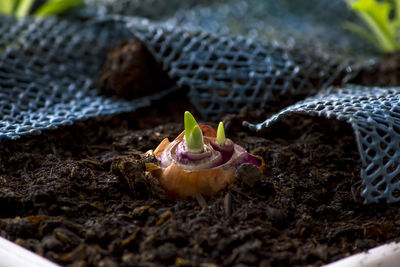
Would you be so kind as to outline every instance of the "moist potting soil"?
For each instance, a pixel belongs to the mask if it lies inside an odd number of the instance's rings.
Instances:
[[[148,108],[135,113],[97,119],[82,122],[37,136],[24,137],[17,141],[1,142],[0,165],[1,176],[0,201],[2,209],[0,223],[1,235],[47,258],[63,265],[80,266],[147,266],[151,265],[204,266],[235,265],[290,266],[321,265],[390,241],[397,240],[400,232],[400,219],[397,205],[380,204],[364,205],[361,196],[360,163],[352,130],[349,125],[341,122],[293,116],[279,123],[263,134],[258,134],[241,127],[242,120],[253,120],[269,114],[270,110],[249,111],[245,108],[237,115],[224,116],[228,136],[251,152],[263,157],[268,164],[263,177],[248,177],[245,169],[234,184],[210,199],[199,196],[193,199],[173,200],[166,198],[157,181],[144,172],[144,160],[138,155],[156,147],[165,136],[172,139],[182,131],[182,112],[187,109],[193,111],[185,98],[179,93],[158,104],[156,108]],[[215,121],[207,121],[212,125],[216,125]],[[166,110],[175,110],[171,115]]]
[[[22,137],[18,141],[4,140],[0,143],[0,235],[62,265],[81,266],[149,266],[156,265],[201,266],[235,265],[242,266],[288,266],[321,265],[390,241],[398,241],[400,223],[397,204],[380,203],[364,206],[361,193],[364,188],[360,174],[363,166],[351,126],[339,121],[295,115],[285,118],[263,132],[253,132],[242,125],[243,121],[260,122],[292,104],[330,85],[342,85],[349,82],[366,85],[397,85],[398,62],[393,59],[377,67],[367,62],[371,55],[367,45],[339,27],[331,26],[353,18],[341,1],[267,1],[259,6],[252,1],[198,1],[174,2],[161,14],[155,6],[158,1],[104,1],[87,1],[88,9],[66,18],[16,20],[2,17],[0,51],[1,135],[4,139]],[[212,198],[197,195],[192,199],[168,199],[156,180],[145,172],[144,163],[155,158],[141,158],[141,154],[156,147],[163,138],[175,138],[182,130],[182,115],[186,109],[205,119],[201,122],[216,126],[219,118],[224,120],[228,137],[265,160],[267,164],[263,177],[255,175],[244,166],[238,170],[236,182]],[[132,10],[151,20],[130,17]],[[45,131],[39,136],[31,135],[61,126],[58,130]],[[99,8],[91,12],[90,5]],[[164,97],[179,88],[177,93]]]

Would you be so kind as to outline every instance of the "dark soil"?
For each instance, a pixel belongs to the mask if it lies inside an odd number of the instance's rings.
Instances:
[[[122,42],[110,52],[105,63],[99,78],[98,85],[101,92],[108,95],[116,96],[127,99],[131,99],[142,96],[151,94],[162,88],[166,88],[175,84],[175,82],[170,79],[165,71],[163,73],[161,64],[157,63],[143,43],[135,39],[134,40]]]
[[[381,86],[396,86],[400,85],[400,52],[397,52],[385,55],[382,60],[373,65],[368,69],[361,72],[359,76],[355,77],[354,81],[349,81],[355,83],[364,85]]]
[[[182,112],[190,107],[184,98],[175,95],[149,109],[134,113],[86,121],[37,136],[24,137],[16,141],[2,141],[0,157],[0,234],[4,237],[62,265],[83,266],[148,266],[161,265],[198,266],[234,265],[247,266],[299,266],[324,264],[393,240],[400,236],[399,205],[363,205],[361,197],[360,162],[352,131],[348,125],[333,121],[294,117],[263,133],[250,132],[240,126],[243,119],[254,120],[266,115],[265,111],[248,112],[244,110],[238,115],[225,116],[228,136],[252,152],[263,157],[267,163],[264,177],[240,176],[237,182],[211,199],[198,198],[174,201],[167,199],[157,181],[147,175],[140,154],[156,147],[164,137],[173,138],[182,130]],[[244,170],[237,173],[249,173]]]
[[[244,108],[238,115],[227,115],[223,118],[228,137],[252,152],[264,158],[267,165],[263,178],[246,165],[238,169],[236,182],[212,198],[206,199],[200,195],[192,199],[168,200],[156,180],[145,172],[144,162],[155,159],[140,157],[142,153],[155,148],[164,137],[174,139],[182,130],[183,113],[186,109],[196,114],[185,97],[186,92],[178,92],[146,109],[133,113],[90,120],[35,136],[24,137],[16,141],[7,140],[0,142],[0,235],[62,265],[81,266],[160,266],[166,265],[189,266],[318,266],[390,241],[400,240],[400,220],[399,205],[378,204],[365,206],[361,197],[360,161],[352,130],[348,124],[328,120],[294,116],[261,133],[251,132],[242,127],[242,120],[261,121],[280,109],[282,104],[250,112]],[[105,93],[130,98],[150,93],[173,83],[162,73],[158,64],[146,55],[148,51],[139,43],[120,44],[110,55],[99,81],[100,88]],[[369,83],[372,74],[367,72],[357,78]],[[288,98],[284,106],[295,99]],[[216,126],[217,122],[204,122]]]

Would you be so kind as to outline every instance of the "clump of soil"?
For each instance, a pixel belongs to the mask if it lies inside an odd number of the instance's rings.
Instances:
[[[196,266],[236,265],[249,266],[289,266],[320,265],[399,238],[400,234],[400,219],[397,205],[363,205],[361,197],[360,162],[352,131],[348,125],[338,122],[294,116],[264,133],[249,132],[238,123],[244,119],[254,121],[265,113],[261,111],[249,112],[244,110],[238,115],[229,115],[224,118],[229,137],[253,153],[263,157],[268,164],[263,177],[246,169],[238,170],[238,181],[209,200],[199,195],[193,199],[170,200],[166,198],[157,181],[144,172],[144,160],[140,154],[156,147],[163,138],[174,138],[182,131],[182,116],[187,100],[176,96],[154,105],[158,108],[145,109],[139,112],[87,121],[36,136],[24,137],[16,141],[3,141],[0,145],[0,217],[0,235],[62,265],[81,266],[140,266],[163,265]],[[176,113],[167,112],[167,105],[173,105]],[[214,126],[216,122],[205,122]]]
[[[28,136],[16,141],[5,140],[0,145],[0,235],[60,264],[70,266],[148,266],[157,265],[202,266],[232,265],[249,266],[318,266],[390,241],[400,241],[400,221],[399,204],[386,204],[364,205],[361,196],[360,161],[352,130],[348,124],[316,118],[293,116],[258,134],[242,127],[242,120],[261,121],[285,106],[296,101],[299,96],[283,97],[281,102],[262,110],[250,111],[245,108],[238,114],[223,117],[228,137],[252,153],[263,157],[267,165],[263,174],[248,165],[241,166],[236,173],[237,181],[213,197],[208,199],[198,195],[191,199],[172,200],[167,198],[158,181],[145,172],[145,163],[156,159],[140,155],[154,148],[166,137],[173,139],[182,131],[183,111],[188,110],[195,113],[184,93],[178,92],[148,108],[133,113],[94,119],[35,136]],[[103,93],[128,99],[153,93],[174,84],[142,44],[134,40],[120,44],[110,53],[99,80],[99,87]],[[371,75],[364,71],[357,79],[367,84]],[[388,83],[384,75],[372,81]],[[203,122],[215,126],[216,122]],[[390,64],[384,68],[393,69]]]
[[[174,81],[169,78],[166,72],[163,71],[161,64],[157,63],[144,44],[136,39],[125,41],[121,43],[110,52],[108,56],[99,78],[98,85],[101,92],[108,95],[121,97],[122,98],[131,99],[145,95],[149,95],[168,87],[174,85]]]

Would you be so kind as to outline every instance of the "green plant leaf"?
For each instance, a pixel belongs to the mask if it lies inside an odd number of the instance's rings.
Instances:
[[[36,17],[37,16],[43,17],[51,15],[59,14],[67,10],[68,9],[82,5],[84,3],[83,0],[49,0],[41,6],[40,7],[35,13]]]
[[[190,112],[186,111],[184,114],[184,119],[185,137],[187,141],[194,128],[198,124],[194,117],[193,116]]]
[[[201,130],[197,122],[193,116],[190,112],[186,111],[184,115],[185,138],[185,142],[187,149],[193,152],[198,152],[203,151],[204,142],[203,139],[203,135]]]
[[[31,9],[34,2],[34,0],[19,0],[14,15],[18,18],[24,17],[28,15]]]
[[[217,143],[219,146],[223,146],[225,144],[226,138],[225,132],[224,130],[224,126],[222,122],[220,122],[218,126],[216,139]]]
[[[394,21],[397,22],[397,26],[399,27],[400,25],[399,25],[400,23],[398,23],[400,19],[400,0],[393,0],[394,2],[395,8],[395,12]]]
[[[204,144],[202,131],[201,130],[199,126],[200,125],[195,125],[188,139],[186,139],[187,150],[195,152],[199,152],[203,151]]]
[[[16,1],[17,0],[2,0],[0,6],[0,13],[3,14],[8,15],[12,15]]]
[[[362,27],[355,23],[351,22],[345,22],[343,25],[344,28],[352,32],[369,41],[374,44],[379,48],[379,44],[378,41],[375,36],[366,30]]]
[[[396,43],[395,31],[395,22],[391,21],[390,17],[390,13],[393,8],[392,4],[389,2],[382,2],[375,0],[365,0],[351,1],[347,0],[353,10],[357,11],[360,17],[368,26],[376,38],[377,42],[384,52],[390,52],[394,51],[399,47]]]

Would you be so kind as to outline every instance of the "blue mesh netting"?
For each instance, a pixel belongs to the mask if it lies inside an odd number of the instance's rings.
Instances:
[[[132,20],[127,24],[137,38],[147,45],[157,61],[162,62],[165,69],[171,77],[177,80],[178,87],[189,87],[189,97],[194,105],[203,117],[217,117],[224,113],[235,112],[245,105],[251,108],[259,108],[281,96],[289,93],[293,95],[310,93],[313,89],[322,87],[335,82],[340,84],[354,76],[359,68],[358,62],[351,58],[333,57],[320,51],[309,52],[296,48],[283,48],[275,43],[265,43],[240,36],[234,37],[227,35],[217,35],[203,31],[181,28],[173,26],[154,24],[144,21]]]
[[[265,121],[256,125],[245,122],[247,126],[254,130],[260,130],[271,125],[281,119],[294,114],[300,114],[314,116],[322,116],[331,119],[336,119],[348,122],[353,127],[361,158],[362,164],[361,176],[365,186],[362,195],[367,203],[377,202],[381,199],[385,199],[389,202],[396,202],[400,200],[400,96],[400,87],[387,88],[367,87],[353,85],[349,85],[341,89],[331,88],[327,90],[287,108]]]
[[[152,100],[160,98],[174,89],[186,90],[193,104],[204,118],[213,118],[229,112],[237,112],[241,107],[260,108],[287,96],[305,96],[314,94],[330,85],[344,85],[362,70],[375,62],[374,50],[371,46],[344,30],[341,25],[344,20],[353,20],[354,16],[342,1],[314,0],[285,0],[281,1],[237,0],[200,1],[126,0],[122,1],[102,0],[86,0],[86,7],[64,18],[39,19],[27,18],[18,20],[0,16],[0,138],[14,138],[26,134],[35,133],[86,118],[129,111],[151,104]],[[397,162],[398,136],[393,127],[397,127],[397,116],[388,109],[384,97],[396,107],[397,89],[387,90],[391,93],[382,97],[383,89],[375,88],[367,94],[367,90],[357,87],[351,87],[342,91],[328,91],[286,110],[282,114],[298,111],[309,114],[323,114],[352,123],[357,135],[364,166],[362,176],[366,188],[363,194],[367,202],[373,202],[383,198],[390,202],[398,201]],[[159,88],[161,93],[128,101],[102,95],[97,89],[97,79],[109,51],[119,43],[134,38],[139,39],[162,66],[164,71],[177,83],[175,88]],[[251,128],[259,129],[267,126],[281,114],[271,120]],[[323,101],[322,105],[312,105],[315,101]],[[376,145],[384,140],[388,146]]]
[[[40,20],[29,18],[17,21],[9,18],[0,17],[0,81],[0,138],[17,138],[21,135],[40,132],[45,129],[52,129],[58,126],[71,124],[73,121],[98,116],[130,111],[149,105],[151,100],[160,98],[163,94],[127,101],[108,98],[100,95],[96,88],[96,78],[103,64],[108,50],[122,40],[133,37],[125,29],[116,23],[110,23],[106,26],[99,27],[95,24],[83,24],[76,21],[52,19]],[[174,88],[164,91],[166,93]]]

